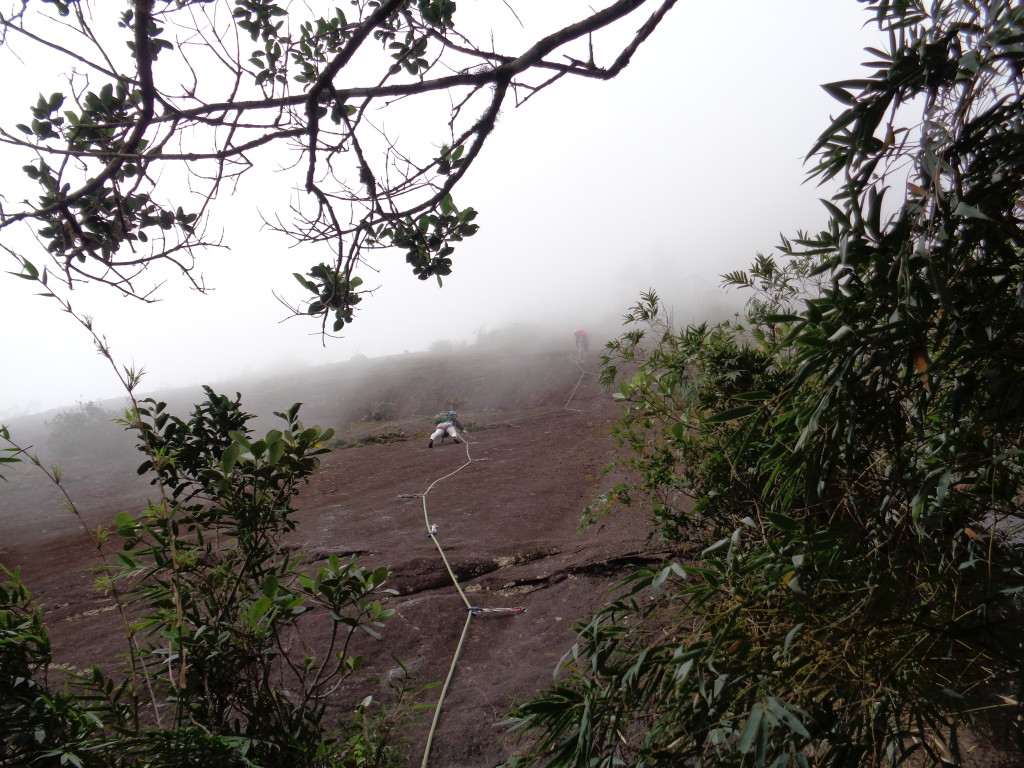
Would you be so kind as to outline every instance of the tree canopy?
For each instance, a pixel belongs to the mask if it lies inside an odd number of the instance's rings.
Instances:
[[[356,0],[321,15],[306,5],[274,0],[137,0],[121,5],[49,0],[40,5],[22,0],[0,16],[0,41],[8,54],[57,62],[65,77],[52,93],[40,95],[18,123],[0,128],[0,140],[26,153],[25,174],[39,186],[39,198],[2,205],[0,230],[28,222],[54,261],[53,273],[70,285],[79,280],[99,281],[146,299],[162,278],[151,278],[150,267],[170,265],[203,289],[196,258],[220,240],[208,233],[223,226],[212,203],[235,188],[251,170],[268,165],[288,168],[296,190],[290,217],[275,216],[265,223],[295,240],[327,247],[331,257],[295,275],[307,298],[292,309],[319,318],[326,332],[340,331],[365,293],[358,269],[374,250],[399,249],[419,279],[449,275],[456,244],[477,232],[475,209],[455,203],[455,188],[481,154],[504,106],[520,104],[566,77],[608,79],[619,73],[672,7],[676,0],[617,0],[598,10],[579,3],[577,20],[546,31],[523,27],[528,42],[513,50],[497,50],[493,25],[523,25],[512,3],[457,10],[455,0]],[[401,111],[412,135],[393,129],[384,116]]]

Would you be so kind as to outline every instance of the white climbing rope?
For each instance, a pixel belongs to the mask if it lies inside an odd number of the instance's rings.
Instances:
[[[434,480],[422,494],[401,494],[400,498],[421,498],[425,526],[427,535],[434,543],[454,586],[467,609],[466,620],[458,642],[444,683],[434,710],[434,714],[426,741],[421,766],[427,768],[432,744],[440,717],[444,700],[455,671],[473,617],[485,613],[517,614],[526,612],[525,607],[485,607],[475,606],[470,603],[451,566],[439,539],[437,525],[431,522],[428,511],[427,497],[437,484],[457,474],[474,462],[470,450],[470,443],[463,432],[461,438],[465,446],[466,461],[450,473]],[[562,408],[538,414],[531,414],[528,419],[562,410],[581,411],[569,407],[586,373],[580,361],[572,355],[569,359],[580,369],[580,375],[565,404]]]
[[[569,410],[580,411],[580,409],[571,409],[568,407],[583,379],[586,374],[586,372],[582,365],[582,361],[577,359],[573,356],[568,359],[573,362],[580,370],[580,375],[567,400],[563,406],[563,410]]]

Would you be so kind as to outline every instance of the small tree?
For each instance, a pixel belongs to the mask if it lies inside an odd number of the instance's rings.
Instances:
[[[74,676],[63,691],[48,684],[49,644],[40,616],[16,573],[8,573],[0,594],[0,765],[161,766],[269,766],[388,765],[393,759],[392,745],[384,741],[367,742],[367,734],[383,736],[369,701],[362,703],[351,723],[329,721],[329,694],[361,665],[361,657],[350,654],[350,643],[358,631],[377,637],[376,629],[391,612],[379,604],[387,569],[368,570],[333,556],[320,568],[304,569],[296,555],[282,547],[281,536],[294,528],[292,498],[316,466],[333,432],[300,424],[297,405],[278,415],[284,424],[258,440],[252,437],[239,401],[206,389],[208,398],[185,421],[168,413],[163,403],[147,400],[128,415],[146,458],[138,471],[152,473],[157,495],[140,515],[120,514],[100,541],[116,536],[124,545],[103,568],[100,583],[122,606],[133,606],[126,618],[129,671],[111,678],[98,670]],[[326,639],[314,645],[305,637],[317,615]]]

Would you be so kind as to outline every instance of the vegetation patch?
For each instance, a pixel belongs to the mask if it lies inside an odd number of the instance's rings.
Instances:
[[[464,423],[466,431],[471,433],[497,429],[505,429],[510,428],[513,426],[506,422],[501,422],[481,424],[468,421]]]
[[[388,421],[394,419],[397,413],[397,408],[394,403],[385,401],[379,401],[372,403],[368,406],[366,418],[367,421],[378,422]]]
[[[335,444],[335,449],[345,449],[374,444],[387,444],[407,441],[410,439],[402,430],[391,430],[345,441],[339,439]]]
[[[843,106],[812,148],[813,177],[836,185],[825,230],[782,241],[775,256],[759,254],[750,269],[723,275],[724,284],[750,292],[740,321],[677,328],[653,291],[645,292],[626,317],[626,332],[605,347],[602,378],[624,410],[617,428],[622,480],[587,514],[590,521],[607,512],[652,515],[654,534],[670,548],[667,560],[632,567],[612,598],[579,633],[549,689],[516,708],[508,724],[525,734],[526,749],[504,768],[583,768],[587,766],[719,766],[733,768],[869,768],[1022,764],[1024,709],[1021,699],[1024,566],[1022,527],[1024,388],[1019,356],[1024,347],[1024,175],[1018,143],[1024,120],[1024,10],[1019,3],[942,0],[928,4],[865,0],[890,38],[886,50],[871,49],[868,75],[823,86]],[[997,760],[968,752],[982,743],[1005,751]]]
[[[562,549],[555,547],[546,547],[512,556],[495,558],[495,562],[499,568],[507,568],[518,565],[521,565],[548,557],[561,553]]]

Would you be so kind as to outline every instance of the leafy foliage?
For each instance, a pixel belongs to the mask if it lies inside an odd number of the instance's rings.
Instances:
[[[49,642],[39,614],[15,572],[0,587],[0,686],[2,690],[0,765],[207,766],[215,763],[233,766],[387,766],[395,763],[393,721],[407,716],[408,683],[401,682],[394,714],[369,698],[358,707],[351,723],[330,724],[327,705],[332,691],[363,664],[348,648],[357,632],[379,637],[377,629],[392,612],[381,605],[387,569],[369,570],[331,555],[322,566],[306,570],[280,539],[294,527],[292,500],[302,482],[314,471],[334,432],[300,424],[297,405],[278,415],[284,426],[254,440],[240,401],[206,389],[208,398],[185,420],[168,413],[164,403],[144,400],[131,416],[147,458],[138,471],[153,473],[158,494],[141,514],[120,513],[102,539],[121,539],[115,561],[103,568],[100,584],[132,607],[127,635],[131,668],[111,678],[98,669],[72,677],[66,690],[54,692],[48,682]]]
[[[871,76],[825,86],[845,107],[812,150],[821,179],[842,178],[826,232],[782,242],[783,268],[759,258],[750,273],[731,273],[725,283],[759,290],[742,324],[676,330],[661,324],[657,296],[649,292],[626,320],[633,328],[607,350],[605,380],[618,382],[625,413],[619,431],[637,479],[616,489],[609,504],[650,503],[659,535],[679,552],[660,569],[636,571],[580,635],[552,689],[515,709],[513,721],[534,737],[522,755],[508,765],[591,766],[871,766],[965,764],[964,729],[982,734],[994,724],[1013,735],[1002,745],[1020,759],[1024,746],[1021,724],[1024,541],[1021,537],[1021,442],[1024,425],[1018,353],[1024,333],[1020,267],[1024,244],[1024,176],[1017,144],[1023,126],[1024,8],[1011,2],[879,2],[864,2],[891,37],[887,50],[872,51]],[[885,204],[894,182],[907,189],[902,201]]]
[[[0,448],[0,464],[13,464],[22,462],[19,456],[21,452],[20,448],[8,446],[4,448]],[[0,425],[0,439],[9,442],[10,436],[9,429],[4,425]],[[0,480],[5,480],[4,475],[0,472]]]
[[[32,760],[44,765],[58,765],[61,757],[66,757],[65,763],[82,764],[75,752],[49,749],[52,744],[73,744],[93,727],[86,714],[76,709],[72,698],[60,692],[51,693],[37,674],[51,662],[50,641],[43,625],[41,612],[31,599],[17,569],[13,572],[0,567],[0,655],[0,765],[27,765]]]
[[[507,99],[519,104],[566,76],[609,79],[622,70],[676,0],[617,0],[597,11],[581,2],[575,23],[537,36],[522,49],[497,52],[491,30],[501,19],[463,19],[454,0],[356,0],[341,7],[318,8],[275,0],[143,0],[115,13],[113,6],[52,0],[39,4],[18,2],[10,13],[0,12],[0,47],[17,40],[38,55],[63,58],[69,82],[30,105],[20,123],[0,132],[0,141],[23,151],[23,173],[40,188],[38,198],[0,210],[0,229],[31,222],[65,283],[86,279],[108,283],[129,294],[149,299],[152,289],[140,284],[144,270],[166,264],[204,288],[193,259],[204,249],[221,243],[205,235],[209,224],[217,222],[214,200],[254,168],[295,169],[291,184],[300,192],[292,204],[293,220],[271,215],[264,223],[300,243],[327,244],[329,258],[295,274],[306,298],[290,309],[319,319],[324,332],[337,332],[353,320],[355,308],[367,292],[356,270],[375,249],[399,249],[419,280],[450,275],[456,245],[477,232],[476,210],[455,204],[453,191],[479,156]],[[593,34],[628,25],[606,67],[595,63]],[[394,137],[408,103],[416,103],[412,131]],[[626,18],[641,8],[650,12],[639,24]],[[520,21],[508,4],[497,12]],[[12,65],[22,61],[12,49]]]

